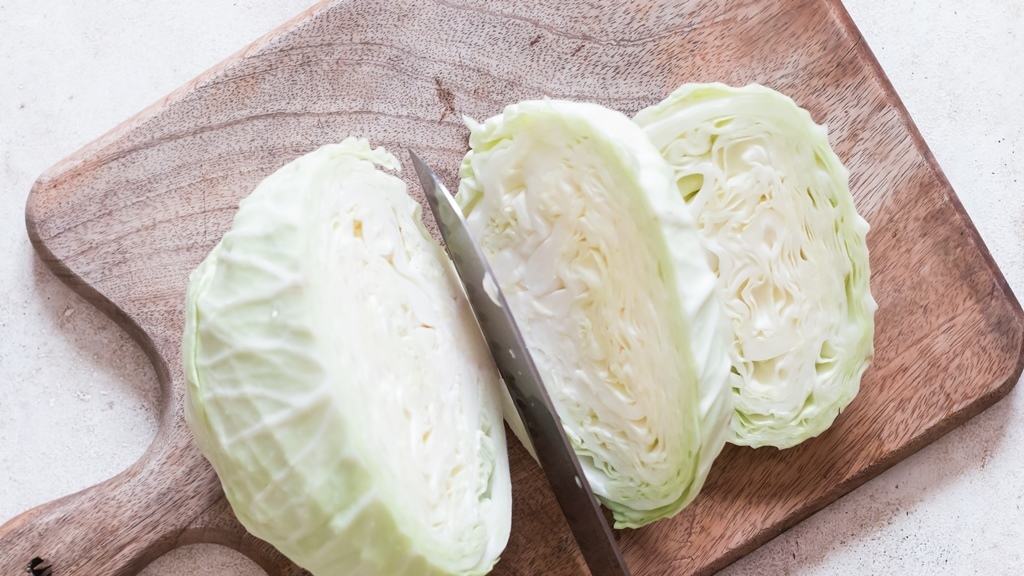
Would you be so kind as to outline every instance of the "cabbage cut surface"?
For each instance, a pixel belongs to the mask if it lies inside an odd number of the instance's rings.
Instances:
[[[318,576],[481,574],[488,572],[507,542],[510,528],[510,485],[499,393],[500,381],[448,259],[420,225],[419,206],[407,194],[402,181],[375,168],[397,169],[397,159],[381,149],[371,149],[365,141],[350,139],[298,158],[266,179],[241,204],[230,231],[192,275],[188,292],[183,353],[187,381],[187,418],[200,447],[218,473],[229,501],[243,526]]]
[[[481,124],[471,123],[470,151],[462,164],[459,197],[471,231],[484,249],[595,493],[613,511],[617,527],[636,527],[676,513],[698,494],[711,463],[725,443],[732,406],[726,383],[729,364],[727,330],[715,291],[715,282],[689,211],[677,198],[670,169],[638,127],[621,114],[597,105],[548,100],[519,103]],[[524,443],[529,444],[514,409],[508,408],[505,415]]]
[[[824,432],[858,392],[861,377],[872,356],[875,303],[870,293],[866,221],[857,214],[848,187],[848,172],[828,144],[826,130],[787,97],[760,85],[733,88],[720,84],[694,84],[681,87],[661,103],[638,113],[636,119],[673,168],[677,194],[693,211],[709,250],[732,328],[734,357],[731,382],[736,404],[732,442],[743,445],[789,447]]]

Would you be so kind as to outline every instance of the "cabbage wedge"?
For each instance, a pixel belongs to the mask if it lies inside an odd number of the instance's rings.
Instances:
[[[183,354],[187,388],[186,416],[202,451],[216,469],[228,499],[243,526],[316,575],[466,575],[487,573],[508,541],[511,518],[511,493],[497,373],[448,259],[421,225],[419,205],[407,195],[403,181],[376,168],[398,169],[398,161],[382,149],[371,149],[365,140],[350,139],[318,150],[289,163],[262,182],[241,204],[230,231],[193,273],[188,290]]]
[[[720,84],[684,84],[661,103],[639,112],[635,119],[672,166],[678,195],[693,211],[710,253],[732,329],[734,358],[731,381],[736,406],[731,441],[740,445],[791,447],[826,430],[858,392],[861,377],[872,358],[875,304],[870,292],[866,221],[857,214],[849,191],[847,170],[829,146],[825,127],[815,124],[808,112],[780,93],[758,85],[736,88]]]
[[[613,513],[616,527],[637,527],[677,513],[698,494],[712,462],[725,443],[732,407],[727,381],[729,365],[727,327],[715,291],[716,278],[710,270],[694,221],[676,195],[670,168],[636,125],[621,114],[595,104],[545,100],[516,103],[480,125],[469,120],[471,149],[462,163],[459,201],[470,229],[487,256],[593,490]],[[509,400],[505,417],[525,445],[530,444]]]

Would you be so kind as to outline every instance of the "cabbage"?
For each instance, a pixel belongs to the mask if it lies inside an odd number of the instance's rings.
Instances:
[[[814,123],[809,114],[785,96],[759,85],[733,88],[720,84],[684,85],[660,103],[637,114],[636,119],[673,168],[677,194],[692,208],[708,248],[733,332],[734,361],[730,381],[736,405],[731,441],[740,445],[790,447],[825,431],[858,392],[860,380],[872,357],[875,303],[870,293],[868,254],[865,239],[869,224],[857,214],[848,187],[848,172],[829,146],[825,128]]]
[[[419,206],[406,193],[403,181],[374,167],[398,168],[397,159],[381,149],[371,150],[365,140],[350,139],[299,158],[271,175],[241,204],[232,228],[192,275],[188,290],[183,355],[187,381],[187,418],[199,446],[218,473],[226,495],[242,525],[318,576],[376,575],[481,574],[488,572],[510,536],[511,494],[497,373],[450,264],[420,223]]]
[[[676,513],[698,494],[711,464],[725,443],[732,407],[728,387],[728,328],[715,294],[715,280],[700,244],[699,233],[685,206],[676,198],[670,168],[636,125],[621,114],[593,104],[546,100],[519,103],[481,125],[469,120],[471,149],[462,164],[459,198],[471,233],[483,248],[595,494],[613,511],[616,527],[636,527]],[[506,409],[506,418],[524,444],[530,445],[514,409]]]

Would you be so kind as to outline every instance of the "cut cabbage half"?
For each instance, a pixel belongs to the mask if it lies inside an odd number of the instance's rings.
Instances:
[[[470,151],[462,163],[459,199],[472,234],[481,243],[594,491],[613,512],[617,527],[636,527],[676,513],[698,494],[711,464],[726,440],[732,407],[728,387],[728,329],[715,294],[715,279],[701,247],[699,234],[684,204],[677,201],[669,167],[637,126],[621,114],[597,105],[546,100],[519,103],[481,125],[470,121]],[[506,417],[524,444],[530,445],[516,413],[507,402]]]
[[[272,174],[241,204],[231,230],[192,275],[188,292],[183,353],[187,385],[187,418],[200,447],[218,473],[228,499],[243,526],[318,576],[365,574],[411,575],[487,573],[508,541],[511,518],[511,493],[497,373],[446,255],[421,226],[419,205],[407,195],[403,181],[374,167],[398,168],[397,160],[382,149],[371,149],[365,140],[350,139],[303,156]]]
[[[857,214],[848,187],[848,172],[829,146],[825,129],[787,97],[760,85],[733,88],[720,84],[683,85],[661,103],[640,112],[635,118],[674,169],[677,193],[692,209],[710,252],[733,331],[734,357],[731,382],[736,404],[732,442],[743,445],[789,447],[822,433],[857,394],[860,380],[872,356],[875,303],[869,290],[869,264],[866,244],[867,222]]]

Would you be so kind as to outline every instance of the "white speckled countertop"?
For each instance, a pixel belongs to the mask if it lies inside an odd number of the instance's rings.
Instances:
[[[182,0],[173,3],[108,0],[101,2],[0,0],[0,275],[0,518],[0,524],[27,508],[103,480],[140,456],[156,430],[156,377],[140,350],[111,322],[60,283],[35,259],[23,225],[25,197],[34,178],[50,165],[302,9],[311,0]],[[1017,574],[1024,562],[1024,388],[1019,386],[997,405],[725,570],[729,576],[857,574]],[[1018,297],[1024,297],[1024,14],[1021,0],[984,0],[968,3],[956,0],[846,0],[848,8],[900,94]],[[195,575],[256,576],[264,573],[241,555],[215,545],[196,545],[174,551],[145,568],[145,576]],[[48,462],[48,476],[27,473],[33,462]]]

